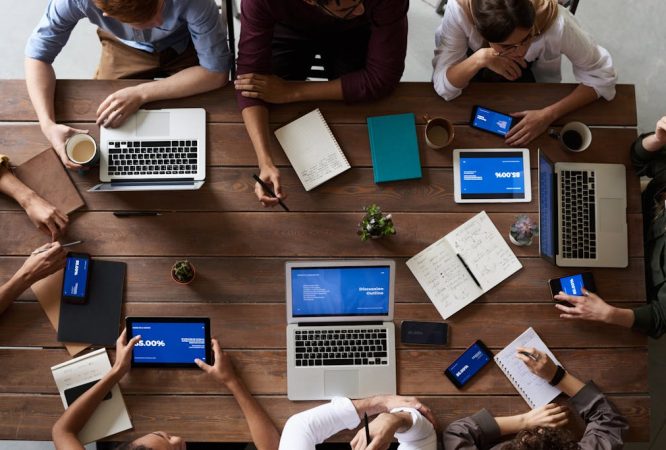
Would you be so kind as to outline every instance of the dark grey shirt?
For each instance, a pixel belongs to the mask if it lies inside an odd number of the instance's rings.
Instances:
[[[586,428],[583,436],[578,444],[581,450],[619,450],[623,448],[622,433],[629,428],[627,422],[594,383],[590,381],[573,397],[569,401],[571,409],[579,414],[586,423]],[[471,416],[451,423],[444,432],[444,449],[449,450],[500,450],[505,443],[500,441],[501,437],[499,427],[494,418],[487,410],[483,409]]]

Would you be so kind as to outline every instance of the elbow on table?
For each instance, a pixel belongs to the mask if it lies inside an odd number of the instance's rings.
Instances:
[[[463,90],[453,87],[445,78],[444,74],[439,75],[435,73],[433,76],[433,86],[438,95],[446,101],[451,101],[460,96]]]

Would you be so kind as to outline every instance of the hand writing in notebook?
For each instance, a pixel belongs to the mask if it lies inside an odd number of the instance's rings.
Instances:
[[[273,191],[277,197],[271,197],[262,187],[259,183],[255,183],[255,193],[261,203],[264,207],[268,206],[273,207],[279,204],[279,199],[284,199],[287,197],[283,193],[280,183],[280,174],[278,169],[272,165],[268,165],[264,166],[261,166],[261,170],[259,176],[264,182],[273,187]]]
[[[555,364],[546,353],[531,347],[517,347],[516,357],[524,362],[527,367],[531,372],[549,382],[554,376],[557,370],[557,366]]]

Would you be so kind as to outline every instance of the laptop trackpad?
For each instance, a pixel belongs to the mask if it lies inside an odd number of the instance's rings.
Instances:
[[[137,130],[136,132],[137,136],[147,137],[154,136],[165,136],[170,134],[170,112],[160,112],[150,111],[149,113],[139,114],[137,116]]]
[[[359,370],[326,370],[324,380],[324,391],[326,397],[344,396],[354,398],[359,396]]]
[[[598,201],[599,214],[598,212],[599,226],[599,232],[623,232],[624,218],[625,213],[624,202],[622,199],[607,199],[603,198]]]

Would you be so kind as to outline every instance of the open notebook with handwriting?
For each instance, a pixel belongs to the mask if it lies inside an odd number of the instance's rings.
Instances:
[[[454,230],[407,261],[407,265],[418,281],[444,320],[445,320],[523,267],[486,213],[482,211]]]

